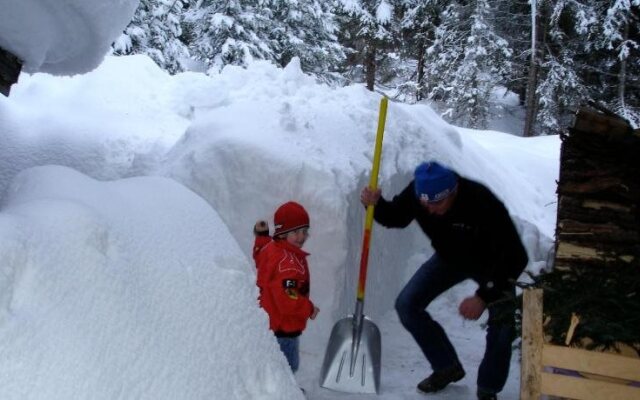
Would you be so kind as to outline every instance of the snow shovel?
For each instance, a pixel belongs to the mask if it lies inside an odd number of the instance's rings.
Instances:
[[[354,315],[350,315],[338,321],[333,327],[326,351],[321,372],[321,386],[333,390],[351,393],[378,393],[380,384],[381,354],[381,336],[378,327],[363,314],[366,279],[370,241],[373,224],[374,206],[367,206],[362,247],[356,303]],[[373,163],[369,185],[370,189],[377,189],[377,184],[388,99],[384,96],[381,100]]]

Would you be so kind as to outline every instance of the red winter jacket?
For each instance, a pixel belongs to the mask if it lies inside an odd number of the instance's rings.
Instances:
[[[254,244],[253,255],[257,270],[257,284],[260,290],[260,305],[269,314],[270,328],[278,337],[294,337],[300,335],[305,328],[307,321],[313,313],[314,306],[309,297],[309,286],[310,278],[308,266],[306,259],[308,253],[284,240],[274,240],[268,236],[257,236]]]

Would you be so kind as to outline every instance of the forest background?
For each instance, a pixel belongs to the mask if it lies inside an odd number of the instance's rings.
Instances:
[[[640,124],[640,0],[453,0],[141,0],[133,20],[113,46],[114,54],[147,54],[162,68],[171,73],[190,71],[217,73],[227,65],[246,66],[254,60],[268,60],[283,67],[294,57],[299,57],[304,71],[331,85],[365,84],[371,90],[379,90],[399,101],[410,102],[427,101],[450,122],[460,126],[479,129],[487,128],[489,120],[502,111],[496,96],[516,95],[520,106],[524,136],[560,133],[578,106],[592,104],[620,115],[637,128]]]

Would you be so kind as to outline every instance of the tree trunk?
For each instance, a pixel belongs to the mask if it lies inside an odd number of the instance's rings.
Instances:
[[[620,60],[620,67],[618,77],[618,101],[621,108],[622,112],[626,114],[625,105],[626,74],[627,58],[623,58],[625,59]],[[629,24],[626,22],[624,32],[624,41],[628,40],[629,32]]]
[[[19,59],[11,53],[1,48],[0,49],[0,93],[8,97],[10,91],[11,85],[17,82],[22,66],[22,65]]]
[[[421,39],[418,44],[418,53],[417,57],[418,61],[417,68],[417,80],[416,97],[416,101],[419,101],[423,99],[424,79],[425,62],[424,58],[425,52],[425,43],[424,39]]]
[[[536,93],[538,77],[538,53],[540,32],[540,18],[537,11],[536,1],[531,1],[532,23],[532,33],[531,54],[526,92],[525,108],[526,110],[524,131],[522,136],[529,137],[534,135],[533,128],[537,115],[537,98]]]
[[[376,69],[376,64],[375,60],[376,52],[376,45],[371,42],[367,46],[365,56],[364,65],[366,77],[366,86],[368,90],[372,91],[374,90]]]
[[[536,61],[533,56],[530,64],[526,91],[525,110],[526,108],[525,123],[523,136],[528,137],[533,136],[533,126],[537,116],[537,97],[535,93],[537,86],[537,70]]]

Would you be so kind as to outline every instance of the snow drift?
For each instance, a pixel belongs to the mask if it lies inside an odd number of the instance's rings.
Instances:
[[[0,266],[0,372],[0,391],[3,399],[112,399],[125,398],[156,399],[263,399],[301,398],[299,390],[269,330],[266,316],[256,305],[257,292],[253,270],[215,212],[200,198],[173,181],[163,178],[138,178],[101,183],[64,167],[40,167],[24,171],[15,179],[0,217]]]

